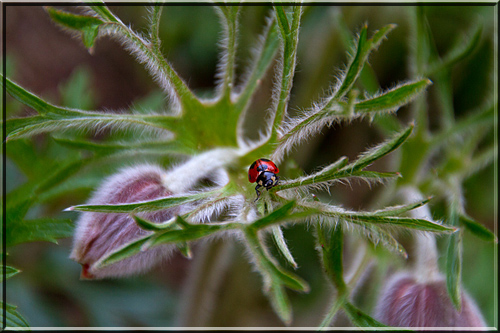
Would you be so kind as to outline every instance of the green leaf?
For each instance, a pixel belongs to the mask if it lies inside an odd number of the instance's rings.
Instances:
[[[142,247],[151,239],[152,235],[151,233],[150,235],[146,235],[141,237],[126,244],[125,244],[114,251],[105,255],[94,264],[95,267],[100,268],[110,265],[114,263],[130,257],[142,251]]]
[[[426,199],[421,201],[420,201],[404,205],[401,205],[389,207],[384,208],[384,209],[373,211],[373,214],[379,216],[389,216],[400,215],[409,211],[420,207],[428,203],[431,199],[430,197]]]
[[[459,62],[471,54],[479,45],[483,28],[481,22],[477,22],[480,24],[475,24],[472,29],[476,30],[472,34],[472,36],[467,41],[463,41],[459,43],[441,59],[433,61],[428,65],[426,72],[426,76],[430,76],[444,69],[450,68],[455,64]]]
[[[273,238],[276,244],[279,251],[292,267],[296,269],[298,267],[286,243],[281,227],[276,225],[271,227],[273,235]]]
[[[370,112],[393,111],[410,102],[429,86],[432,82],[428,79],[422,79],[417,81],[403,84],[380,94],[377,96],[372,98],[357,102],[354,105],[354,112],[364,112],[362,113]]]
[[[343,173],[347,174],[351,173],[355,171],[361,170],[370,165],[370,164],[388,154],[398,148],[410,135],[412,131],[414,126],[411,125],[403,131],[397,134],[392,138],[377,146],[369,150],[364,153],[354,162],[342,168],[338,173]]]
[[[337,223],[334,227],[329,227],[330,231],[325,230],[321,225],[317,224],[316,228],[318,237],[318,241],[322,250],[322,265],[328,277],[336,288],[338,293],[337,296],[342,297],[347,291],[343,276],[343,232],[341,223]],[[327,231],[330,235],[326,235]]]
[[[252,228],[259,229],[276,222],[281,221],[287,218],[289,214],[295,205],[295,201],[291,201],[276,209],[269,214],[259,219],[252,223]]]
[[[389,327],[381,323],[371,317],[356,307],[352,304],[347,301],[343,305],[343,309],[353,324],[359,327]]]
[[[0,305],[2,309],[0,313],[0,318],[1,322],[6,324],[5,328],[16,327],[29,327],[28,323],[16,310],[17,307],[9,304],[4,303],[0,301]],[[3,309],[6,309],[6,318],[4,318],[4,313]]]
[[[38,218],[39,219],[26,220],[22,220],[7,222],[6,242],[6,246],[9,247],[17,244],[36,241],[47,241],[57,243],[57,239],[60,238],[71,237],[74,231],[74,227],[72,221],[68,219]]]
[[[124,125],[131,126],[142,126],[166,129],[174,129],[178,118],[160,115],[113,114],[100,112],[94,112],[58,107],[44,101],[6,78],[6,90],[14,98],[38,112],[38,116],[27,117],[23,118],[15,118],[7,120],[7,140],[15,139],[19,138],[50,131],[63,130],[74,127],[80,127],[93,128],[100,127],[105,125],[110,126],[120,127]]]
[[[441,132],[432,137],[430,145],[433,149],[436,149],[443,145],[449,144],[451,140],[458,137],[463,138],[464,134],[482,130],[486,126],[493,126],[494,122],[496,104],[492,104],[488,106],[459,119],[450,129]]]
[[[19,273],[21,271],[17,269],[9,266],[6,266],[0,265],[0,271],[1,269],[0,278],[0,282],[3,282],[3,278],[4,274],[3,273],[5,267],[5,275],[6,279],[8,279],[13,276]]]
[[[173,196],[157,199],[147,201],[143,201],[134,203],[116,204],[92,205],[78,205],[67,208],[66,211],[87,211],[109,213],[134,213],[144,211],[151,211],[165,209],[202,199],[213,195],[217,193],[217,191],[210,191],[189,195]]]
[[[447,287],[448,293],[451,299],[453,304],[458,311],[461,311],[461,282],[462,260],[462,247],[463,231],[461,230],[457,233],[455,233],[450,236],[447,250],[446,265],[446,277]]]
[[[332,101],[336,100],[337,101],[345,95],[352,87],[359,76],[372,50],[377,49],[381,42],[390,31],[396,27],[396,25],[392,24],[386,26],[374,34],[372,39],[367,40],[367,26],[365,25],[362,29],[359,35],[356,52],[350,63],[340,86],[332,97]]]
[[[291,306],[283,288],[285,286],[295,290],[309,292],[309,286],[304,280],[292,273],[286,271],[278,265],[274,258],[271,257],[262,243],[257,234],[257,230],[251,227],[245,227],[243,231],[250,250],[255,259],[255,262],[264,279],[264,291],[269,298],[274,310],[287,325],[291,320]]]
[[[370,241],[375,244],[380,244],[390,251],[396,254],[401,256],[405,259],[409,258],[406,250],[391,234],[380,227],[376,225],[364,225],[363,231]]]
[[[67,28],[80,31],[82,34],[82,39],[84,44],[87,49],[91,49],[94,45],[96,39],[97,39],[99,28],[104,22],[98,18],[92,16],[78,15],[67,12],[60,10],[58,10],[48,6],[44,6],[45,9],[49,14],[53,21]]]
[[[496,243],[498,242],[498,240],[494,233],[492,232],[487,228],[481,224],[475,221],[471,218],[468,216],[464,214],[460,214],[459,217],[459,222],[469,231],[476,236],[484,240],[488,241],[492,241]]]
[[[398,226],[417,230],[437,232],[452,233],[456,231],[456,228],[450,226],[434,223],[427,220],[403,217],[390,217],[373,215],[366,213],[342,213],[338,214],[332,214],[332,216],[338,216],[356,224],[368,223],[386,225]]]
[[[348,161],[347,157],[344,156],[335,162],[325,167],[319,171],[313,174],[295,179],[283,181],[280,181],[279,185],[278,185],[273,188],[277,191],[286,189],[294,187],[304,186],[332,180],[337,171],[347,165]]]
[[[277,52],[280,42],[276,26],[276,22],[274,19],[269,21],[269,24],[264,32],[263,37],[264,40],[261,46],[256,53],[256,58],[253,62],[253,66],[249,78],[244,87],[236,102],[236,110],[247,110],[252,97],[255,91],[258,87],[263,77],[270,66]],[[240,118],[245,117],[245,112],[241,113]],[[240,125],[244,122],[240,121]]]
[[[292,309],[291,304],[286,294],[284,287],[280,284],[275,284],[273,283],[270,288],[270,290],[266,293],[269,298],[272,307],[275,312],[285,324],[285,325],[290,326],[292,319]]]
[[[274,115],[273,128],[276,129],[281,125],[287,110],[288,103],[293,83],[293,79],[295,71],[297,51],[299,36],[299,28],[302,11],[302,6],[291,6],[291,23],[288,19],[283,6],[275,6],[275,12],[283,43],[283,54],[282,59],[283,63],[280,77],[278,102],[276,107],[276,111]],[[276,130],[271,130],[271,142],[276,142],[278,138],[278,134]]]

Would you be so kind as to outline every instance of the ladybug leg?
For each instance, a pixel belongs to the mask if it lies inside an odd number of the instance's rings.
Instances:
[[[257,197],[254,202],[258,200],[260,196],[260,193],[258,189],[262,186],[258,185],[255,187],[255,188],[257,195]]]
[[[280,179],[280,178],[277,174],[276,176],[276,180],[274,184],[275,185],[277,185]]]

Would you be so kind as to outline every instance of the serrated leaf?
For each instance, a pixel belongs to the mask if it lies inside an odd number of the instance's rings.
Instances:
[[[99,31],[99,28],[104,22],[98,18],[92,16],[78,15],[60,10],[58,10],[48,6],[44,7],[46,9],[53,21],[67,28],[80,31],[82,34],[82,39],[84,44],[87,49],[91,49],[93,47]]]
[[[4,303],[0,300],[0,305],[2,309],[2,310],[6,309],[6,317],[4,317],[4,311],[0,311],[0,319],[2,323],[5,323],[6,327],[4,328],[15,327],[29,327],[29,325],[27,321],[18,313],[16,309],[18,307],[8,304]]]
[[[498,242],[498,240],[494,233],[492,232],[487,228],[481,224],[475,221],[471,218],[468,216],[464,214],[460,214],[459,217],[459,222],[463,225],[464,225],[466,229],[476,236],[484,240],[488,241],[492,241],[496,243]]]
[[[20,272],[19,270],[10,266],[6,266],[0,265],[0,282],[4,282],[3,281],[4,274],[3,273],[5,267],[5,275],[6,279],[8,279],[17,274]]]
[[[17,244],[36,241],[47,241],[57,243],[57,239],[73,236],[74,228],[72,221],[68,219],[38,218],[38,219],[15,221],[7,222],[6,242],[6,246],[9,247]]]

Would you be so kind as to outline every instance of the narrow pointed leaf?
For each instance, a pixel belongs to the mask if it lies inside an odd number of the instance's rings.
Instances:
[[[98,34],[99,28],[104,22],[98,18],[92,16],[78,15],[60,10],[58,10],[48,6],[44,7],[48,13],[53,21],[67,28],[80,31],[82,34],[82,39],[85,46],[88,49],[92,48],[94,44]]]
[[[315,184],[333,179],[332,176],[340,169],[347,165],[348,161],[347,157],[343,156],[340,159],[319,171],[313,174],[295,179],[286,181],[280,181],[279,185],[274,188],[277,190],[281,190],[290,188],[295,187],[308,185]]]
[[[391,216],[400,215],[409,211],[420,207],[428,203],[431,199],[432,198],[427,198],[427,199],[420,201],[404,205],[394,206],[375,211],[373,211],[373,214],[379,216]]]
[[[441,146],[449,143],[451,139],[458,137],[463,137],[465,133],[481,130],[485,126],[491,126],[494,124],[496,104],[492,104],[487,107],[474,112],[469,115],[458,120],[449,130],[440,132],[433,137],[430,143],[430,146],[435,149]]]
[[[282,285],[280,284],[273,284],[268,292],[266,293],[270,300],[271,305],[274,311],[279,317],[287,326],[291,324],[292,318],[292,309],[291,304]]]
[[[295,201],[290,201],[274,211],[262,218],[252,223],[252,227],[258,229],[277,221],[285,219],[289,214],[289,212],[293,209],[295,205]]]
[[[391,234],[380,227],[373,225],[365,225],[363,230],[371,241],[375,244],[380,244],[393,253],[399,255],[404,259],[408,259],[408,254],[406,250]]]
[[[318,240],[322,250],[322,264],[327,276],[336,288],[338,293],[337,294],[339,297],[345,294],[346,290],[346,285],[343,276],[343,232],[341,224],[339,223],[334,227],[330,228],[329,232],[321,227],[320,225],[317,225]],[[327,232],[330,234],[327,236]]]
[[[345,302],[343,305],[343,309],[347,315],[354,325],[358,327],[389,327],[381,323],[371,317],[359,309],[349,302]]]
[[[3,276],[4,266],[6,274],[5,275],[6,279],[8,279],[13,276],[19,273],[20,271],[17,269],[10,266],[6,266],[0,265],[0,282],[3,282]]]
[[[236,109],[241,110],[247,110],[250,100],[261,81],[266,71],[267,71],[276,55],[279,45],[279,39],[275,19],[269,21],[269,24],[264,32],[262,45],[256,53],[257,55],[250,75],[241,94],[240,94],[236,103]],[[239,117],[244,117],[244,113]]]
[[[280,226],[272,226],[271,228],[273,233],[273,237],[279,251],[292,267],[296,269],[298,267],[286,243],[282,230]]]
[[[138,202],[134,203],[118,204],[90,205],[79,205],[70,207],[65,210],[72,211],[74,210],[79,211],[88,211],[108,213],[133,213],[143,211],[151,211],[165,209],[205,198],[214,194],[214,192],[204,192],[190,195],[178,196],[173,196],[147,201]]]
[[[424,79],[414,82],[406,83],[383,93],[373,98],[357,102],[354,105],[354,111],[366,113],[367,112],[393,111],[410,102],[429,86],[432,82],[428,79]]]
[[[6,324],[6,328],[13,327],[29,327],[29,325],[27,321],[22,317],[16,309],[18,307],[8,304],[4,303],[0,301],[0,306],[2,310],[0,313],[0,320],[1,322]],[[4,308],[6,311],[6,316],[4,319]]]
[[[414,126],[412,125],[403,131],[404,132],[399,133],[392,138],[381,144],[369,150],[363,154],[354,162],[348,165],[343,168],[339,172],[345,171],[349,171],[351,172],[361,170],[368,166],[375,161],[388,154],[398,148],[410,135],[412,131]]]
[[[481,37],[482,31],[482,24],[474,28],[475,30],[472,35],[468,40],[461,43],[457,44],[457,46],[450,51],[440,60],[436,60],[429,64],[426,74],[428,76],[432,75],[444,69],[449,68],[455,64],[459,62],[468,56],[478,48]]]
[[[99,261],[94,264],[95,267],[100,268],[110,265],[114,263],[130,257],[142,251],[142,246],[151,239],[152,235],[146,235],[139,238],[129,243],[125,244],[116,250],[111,253],[104,255]]]
[[[460,311],[462,302],[461,299],[461,282],[462,260],[462,246],[463,231],[461,230],[457,233],[453,233],[449,238],[446,261],[446,277],[447,287],[448,293],[451,299],[453,304],[458,311]]]
[[[468,216],[464,214],[460,214],[459,216],[459,220],[461,224],[465,226],[466,229],[476,236],[484,240],[488,241],[492,241],[496,243],[498,242],[498,240],[494,233],[492,232],[487,228],[481,224],[475,221],[471,218]]]
[[[340,86],[333,96],[331,100],[338,100],[344,96],[352,87],[359,76],[372,50],[377,49],[384,37],[396,26],[391,24],[386,26],[374,34],[373,38],[367,41],[367,26],[365,25],[362,29],[359,35],[356,52],[355,55],[349,65],[346,73]]]
[[[163,231],[169,229],[173,229],[177,227],[175,223],[176,219],[175,217],[169,220],[162,223],[157,223],[149,221],[140,217],[136,215],[132,215],[132,217],[139,227],[140,227],[145,230],[152,231]]]

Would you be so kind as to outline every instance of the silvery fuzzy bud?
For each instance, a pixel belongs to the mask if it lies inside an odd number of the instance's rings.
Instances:
[[[408,273],[398,273],[390,278],[381,294],[377,305],[375,317],[381,322],[390,326],[401,327],[486,327],[485,322],[478,308],[472,299],[463,291],[462,296],[461,312],[454,307],[450,298],[447,292],[446,283],[443,277],[425,282],[418,282],[414,276]]]
[[[83,212],[78,220],[74,238],[73,248],[70,258],[82,264],[81,278],[96,279],[131,275],[146,271],[159,262],[169,256],[176,245],[169,244],[157,246],[123,260],[102,268],[95,267],[95,263],[109,253],[149,232],[140,228],[129,214],[123,213],[111,213]],[[124,168],[104,181],[88,202],[88,204],[117,204],[143,201],[170,196],[174,193],[165,186],[165,178],[166,172],[158,166],[146,165]],[[177,215],[182,214],[183,206],[152,212],[145,212],[137,215],[153,222],[164,222]]]

